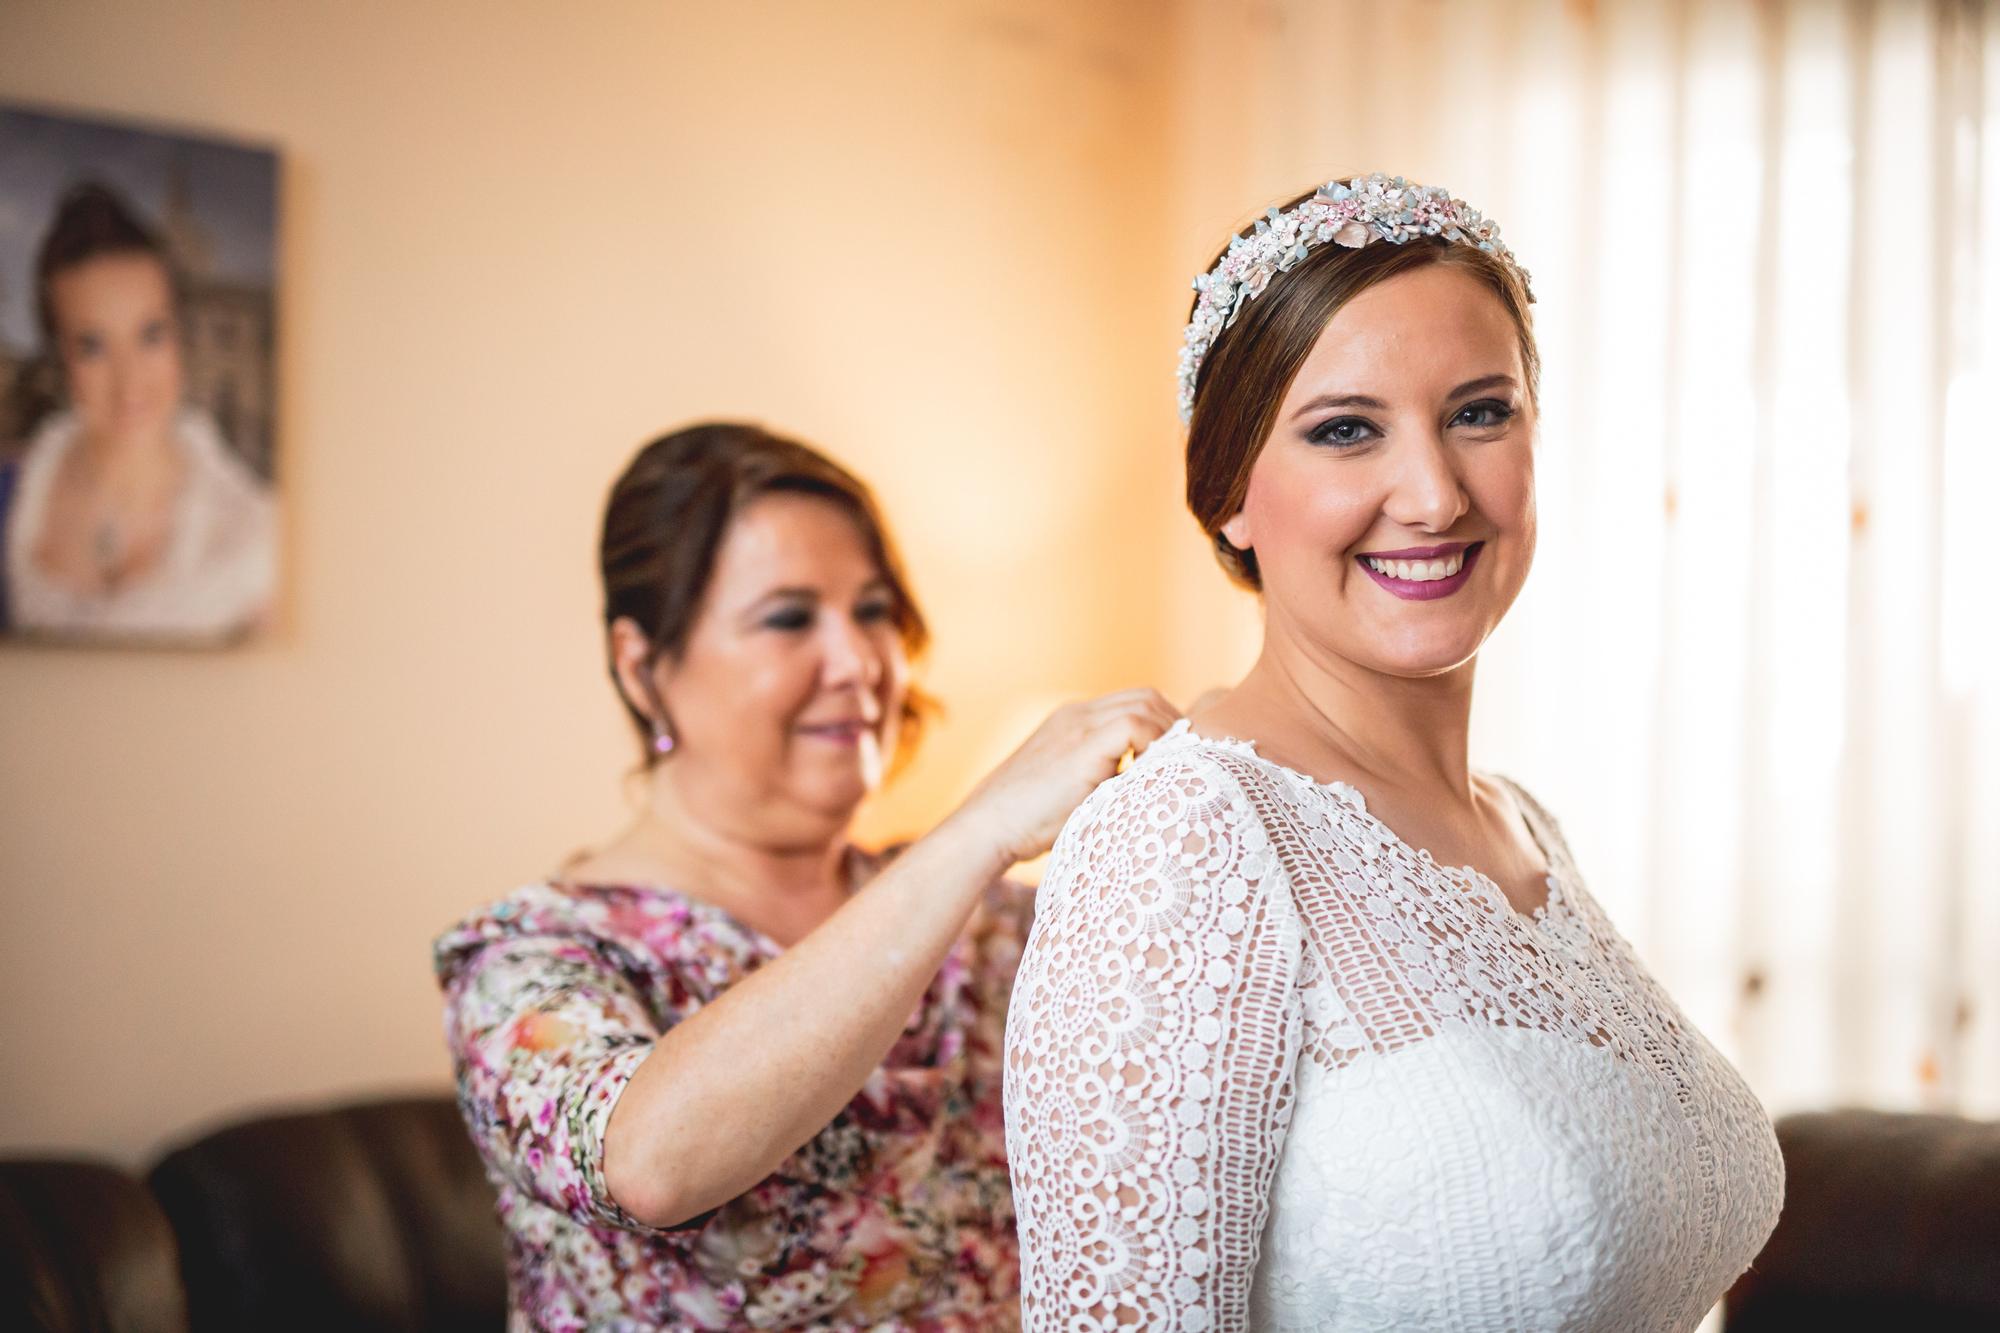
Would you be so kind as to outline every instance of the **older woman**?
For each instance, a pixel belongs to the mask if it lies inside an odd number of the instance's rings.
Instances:
[[[609,845],[473,915],[436,942],[463,1111],[497,1188],[508,1237],[514,1329],[1006,1328],[1017,1322],[1018,1258],[1000,1122],[999,1034],[1031,899],[1000,877],[1015,861],[1044,851],[1067,813],[1132,749],[1141,749],[1177,716],[1151,691],[1134,691],[1060,709],[939,828],[891,858],[854,847],[848,823],[920,720],[908,677],[926,630],[871,497],[859,481],[816,452],[753,427],[705,424],[649,444],[614,486],[603,524],[602,567],[610,671],[647,748],[646,802],[634,825]]]
[[[1048,869],[1007,1035],[1007,1118],[1021,1227],[1025,1325],[1032,1329],[1688,1330],[1749,1263],[1774,1225],[1783,1185],[1775,1139],[1759,1101],[1643,968],[1585,888],[1555,822],[1516,785],[1472,770],[1467,752],[1475,657],[1522,587],[1535,547],[1536,355],[1526,278],[1486,220],[1446,193],[1376,176],[1328,186],[1271,212],[1220,255],[1199,288],[1181,367],[1189,503],[1228,574],[1263,596],[1264,649],[1249,675],[1097,792],[1064,830]]]

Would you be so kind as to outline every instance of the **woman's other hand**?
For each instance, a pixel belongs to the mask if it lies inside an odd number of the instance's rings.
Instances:
[[[1012,755],[983,779],[947,823],[989,845],[1004,867],[1048,851],[1068,816],[1098,785],[1115,774],[1124,755],[1141,753],[1181,717],[1180,711],[1154,689],[1127,690],[1064,705],[1053,712]]]

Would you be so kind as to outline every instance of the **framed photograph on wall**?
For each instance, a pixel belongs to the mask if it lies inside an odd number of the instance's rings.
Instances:
[[[113,645],[221,645],[241,642],[269,622],[278,573],[275,411],[277,154],[268,147],[0,104],[0,637]]]

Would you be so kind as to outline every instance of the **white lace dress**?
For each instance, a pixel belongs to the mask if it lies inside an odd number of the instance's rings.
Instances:
[[[1179,725],[1073,815],[1050,861],[1007,1023],[1006,1128],[1022,1250],[1024,1327],[1030,1330],[1684,1330],[1693,1328],[1762,1247],[1781,1206],[1783,1171],[1768,1116],[1739,1076],[1678,1011],[1584,889],[1553,821],[1512,788],[1550,867],[1548,906],[1526,917],[1483,875],[1440,866],[1375,820],[1351,786],[1319,783],[1262,759],[1247,743],[1203,739]]]

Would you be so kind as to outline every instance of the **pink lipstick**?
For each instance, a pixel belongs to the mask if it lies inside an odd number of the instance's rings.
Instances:
[[[1369,552],[1355,556],[1356,563],[1377,583],[1396,597],[1410,601],[1427,601],[1448,597],[1462,588],[1468,581],[1484,542],[1444,544],[1391,551]],[[1454,573],[1444,574],[1442,569],[1455,563],[1459,566]]]

